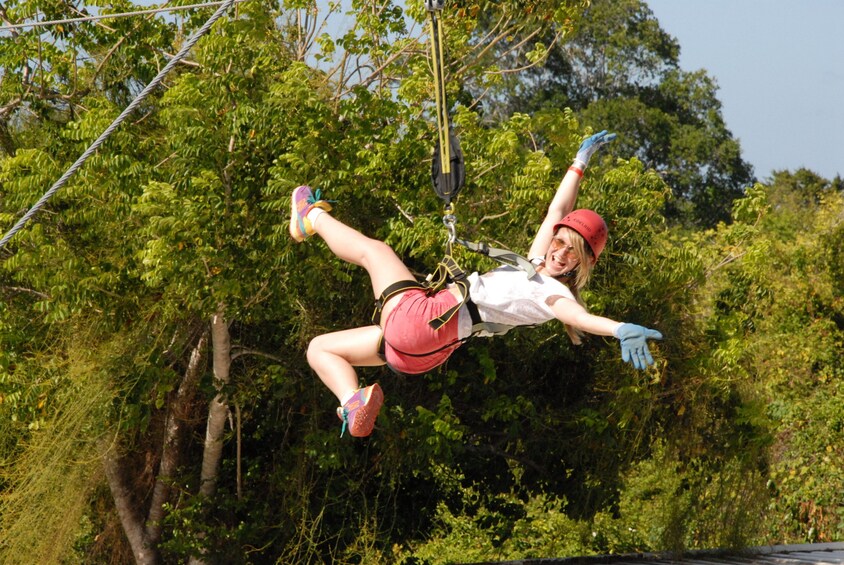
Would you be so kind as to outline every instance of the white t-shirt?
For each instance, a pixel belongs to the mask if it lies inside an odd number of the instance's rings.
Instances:
[[[540,324],[556,318],[547,300],[553,297],[575,300],[568,287],[553,277],[537,274],[530,278],[524,271],[508,266],[503,266],[480,275],[476,272],[468,276],[471,300],[475,303],[483,321],[514,326]],[[465,306],[460,310],[458,334],[461,339],[471,335],[472,323],[469,313]],[[481,331],[480,336],[493,335]]]

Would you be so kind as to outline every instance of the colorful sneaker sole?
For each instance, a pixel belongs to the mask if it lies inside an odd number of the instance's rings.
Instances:
[[[355,437],[366,437],[372,433],[377,417],[383,404],[383,391],[377,383],[363,390],[360,398],[353,398],[345,408],[349,411],[349,433]]]

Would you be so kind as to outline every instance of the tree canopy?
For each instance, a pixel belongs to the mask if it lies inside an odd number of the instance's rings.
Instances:
[[[564,41],[556,41],[548,51],[545,65],[533,67],[503,83],[493,111],[495,115],[517,112],[535,112],[545,108],[569,107],[577,113],[582,124],[601,130],[610,122],[620,133],[619,143],[612,149],[616,154],[637,157],[648,167],[660,173],[672,190],[673,198],[665,201],[665,216],[673,222],[709,228],[721,221],[729,221],[732,203],[755,181],[751,165],[742,160],[740,146],[724,122],[715,80],[703,70],[688,72],[679,67],[680,47],[675,38],[664,32],[644,0],[595,0],[583,11]]]

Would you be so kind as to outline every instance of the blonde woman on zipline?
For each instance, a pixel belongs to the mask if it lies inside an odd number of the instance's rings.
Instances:
[[[291,196],[290,234],[297,243],[318,234],[337,257],[367,270],[375,298],[382,304],[376,324],[319,335],[310,342],[306,357],[310,366],[339,401],[338,416],[353,437],[369,436],[383,402],[383,392],[377,383],[361,388],[354,368],[386,365],[401,374],[422,374],[444,363],[455,349],[473,335],[493,335],[475,330],[477,321],[508,326],[531,326],[555,319],[562,322],[574,343],[580,343],[581,333],[615,337],[620,340],[622,359],[640,370],[654,362],[646,340],[663,338],[659,331],[588,313],[579,297],[608,239],[606,222],[594,211],[574,208],[582,176],[593,153],[617,136],[603,131],[583,140],[576,157],[558,187],[527,255],[537,271],[530,279],[524,271],[506,265],[482,274],[469,274],[469,300],[464,305],[460,290],[451,285],[432,294],[419,286],[411,272],[388,244],[366,236],[332,217],[330,204],[307,186],[296,187]],[[436,330],[429,322],[456,309],[456,314]]]

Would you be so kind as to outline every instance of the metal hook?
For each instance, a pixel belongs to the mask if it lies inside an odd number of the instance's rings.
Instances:
[[[449,231],[449,236],[448,243],[454,243],[456,239],[456,230],[455,226],[456,222],[456,216],[450,213],[448,213],[443,216],[443,223]]]

